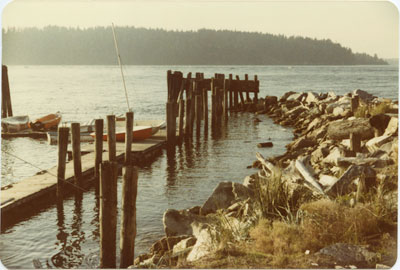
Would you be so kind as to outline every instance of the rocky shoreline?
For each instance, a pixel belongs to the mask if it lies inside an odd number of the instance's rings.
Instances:
[[[294,127],[294,138],[283,155],[266,159],[258,152],[253,167],[259,168],[258,172],[245,178],[243,184],[232,182],[220,182],[204,205],[182,210],[169,209],[164,214],[163,223],[166,236],[153,244],[149,253],[137,257],[132,268],[200,268],[205,265],[197,262],[211,258],[215,261],[215,254],[222,250],[229,251],[227,256],[235,257],[233,250],[244,247],[238,254],[245,257],[257,253],[258,267],[281,268],[291,267],[306,268],[383,268],[394,265],[396,258],[393,252],[397,246],[397,216],[398,102],[374,96],[359,89],[342,96],[332,93],[305,93],[287,92],[282,97],[266,96],[257,102],[242,105],[255,114],[267,114],[277,124]],[[261,243],[265,235],[272,236],[278,225],[287,230],[291,228],[306,235],[315,225],[329,220],[329,224],[347,227],[341,234],[348,235],[346,239],[333,234],[328,237],[322,233],[326,228],[320,227],[311,238],[318,240],[317,244],[306,241],[297,250],[291,247],[266,249]],[[326,210],[339,209],[333,218],[331,213],[316,223],[316,215],[323,216]],[[370,212],[373,223],[362,223],[357,215],[368,216]],[[267,256],[279,257],[282,249],[287,253],[279,263]],[[341,212],[354,214],[353,221],[347,223]],[[256,236],[263,223],[268,233]],[[302,259],[301,265],[293,261],[290,252],[296,253],[296,260]],[[276,240],[270,238],[267,245],[276,246]],[[379,242],[379,249],[371,247],[374,240]],[[244,266],[235,264],[233,259],[227,267]],[[395,244],[382,246],[382,241]],[[367,226],[369,231],[358,229]]]

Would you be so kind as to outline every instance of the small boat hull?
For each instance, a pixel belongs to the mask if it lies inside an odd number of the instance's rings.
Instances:
[[[29,128],[29,116],[25,115],[26,116],[18,116],[3,118],[1,121],[2,130],[5,132],[11,132],[9,133],[18,132]]]
[[[137,141],[144,140],[150,138],[153,134],[153,127],[149,126],[134,126],[132,134],[133,137],[133,141]],[[116,133],[116,141],[120,142],[124,142],[125,140],[126,131],[124,130],[117,130]],[[103,141],[107,141],[108,137],[107,133],[103,133]],[[94,138],[95,137],[95,133],[91,133],[90,135]]]
[[[39,131],[52,130],[56,129],[58,125],[61,121],[61,114],[59,113],[55,113],[57,114],[50,114],[43,117],[35,120],[34,122],[30,123],[30,128],[32,128],[32,130]]]

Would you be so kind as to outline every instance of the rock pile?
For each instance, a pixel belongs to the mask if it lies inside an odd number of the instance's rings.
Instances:
[[[246,237],[245,233],[262,215],[257,195],[262,187],[262,182],[274,178],[284,183],[291,199],[303,197],[332,199],[347,194],[349,199],[349,204],[355,204],[361,198],[360,194],[367,191],[389,177],[384,171],[387,166],[397,166],[398,144],[398,106],[396,102],[376,97],[358,89],[341,97],[332,92],[319,94],[312,92],[305,93],[287,92],[280,98],[268,95],[251,109],[257,114],[266,114],[272,118],[276,124],[293,127],[295,138],[287,147],[287,152],[282,155],[265,159],[260,153],[252,166],[258,166],[259,172],[245,178],[243,184],[228,182],[219,183],[212,194],[203,205],[183,210],[166,210],[163,220],[166,237],[155,243],[148,254],[139,256],[135,261],[135,267],[156,267],[162,265],[171,266],[181,258],[187,261],[195,261],[215,251],[223,239],[225,230],[239,241]],[[375,255],[361,247],[338,244],[320,250],[318,254],[328,255],[335,251],[339,252],[344,264],[362,267],[376,267],[362,258],[371,258]],[[385,197],[388,204],[397,205],[397,186]],[[342,253],[345,248],[351,251]],[[350,258],[354,253],[357,258]]]

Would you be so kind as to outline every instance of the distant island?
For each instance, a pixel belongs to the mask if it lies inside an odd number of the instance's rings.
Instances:
[[[297,36],[272,35],[264,33],[201,29],[197,31],[170,31],[159,29],[150,29],[130,27],[117,27],[116,31],[121,57],[124,64],[147,65],[382,65],[388,63],[376,55],[372,56],[364,53],[353,53],[351,49],[327,39],[320,40]],[[113,65],[117,63],[111,27],[98,27],[85,29],[48,26],[42,29],[34,28],[27,28],[19,29],[15,28],[3,29],[3,64],[36,65]]]

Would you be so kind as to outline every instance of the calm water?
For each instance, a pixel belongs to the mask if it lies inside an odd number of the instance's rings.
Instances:
[[[284,146],[292,139],[291,130],[274,125],[266,116],[258,116],[263,121],[257,124],[253,123],[253,114],[240,113],[232,116],[225,130],[219,134],[210,134],[206,137],[202,136],[188,145],[183,145],[171,153],[165,152],[151,164],[140,169],[137,207],[138,215],[138,234],[136,240],[136,254],[146,252],[152,243],[163,235],[162,214],[168,208],[180,209],[202,204],[220,181],[240,181],[253,171],[245,169],[255,158],[255,152],[260,151],[265,156],[277,155],[284,151]],[[214,73],[259,75],[261,96],[268,95],[280,96],[287,91],[312,91],[321,92],[332,91],[343,94],[358,88],[379,96],[398,99],[398,68],[394,66],[175,66],[127,66],[125,72],[130,101],[133,106],[136,119],[163,119],[166,99],[166,71],[170,69],[185,72],[204,72],[206,77],[211,77]],[[64,121],[85,121],[111,114],[124,114],[127,110],[118,66],[10,66],[9,73],[14,115],[28,114],[32,119],[52,112],[61,111]],[[39,260],[44,267],[75,267],[88,268],[97,266],[99,248],[98,229],[98,204],[94,196],[94,190],[90,190],[81,197],[72,197],[65,200],[63,210],[51,206],[9,228],[1,228],[0,257],[3,264],[10,268],[34,268],[33,259]],[[21,138],[10,140],[2,140],[2,149],[30,162],[43,170],[56,165],[57,148],[43,141]],[[40,170],[2,152],[2,187],[34,174]],[[272,149],[256,149],[256,143],[269,139],[275,143]]]

